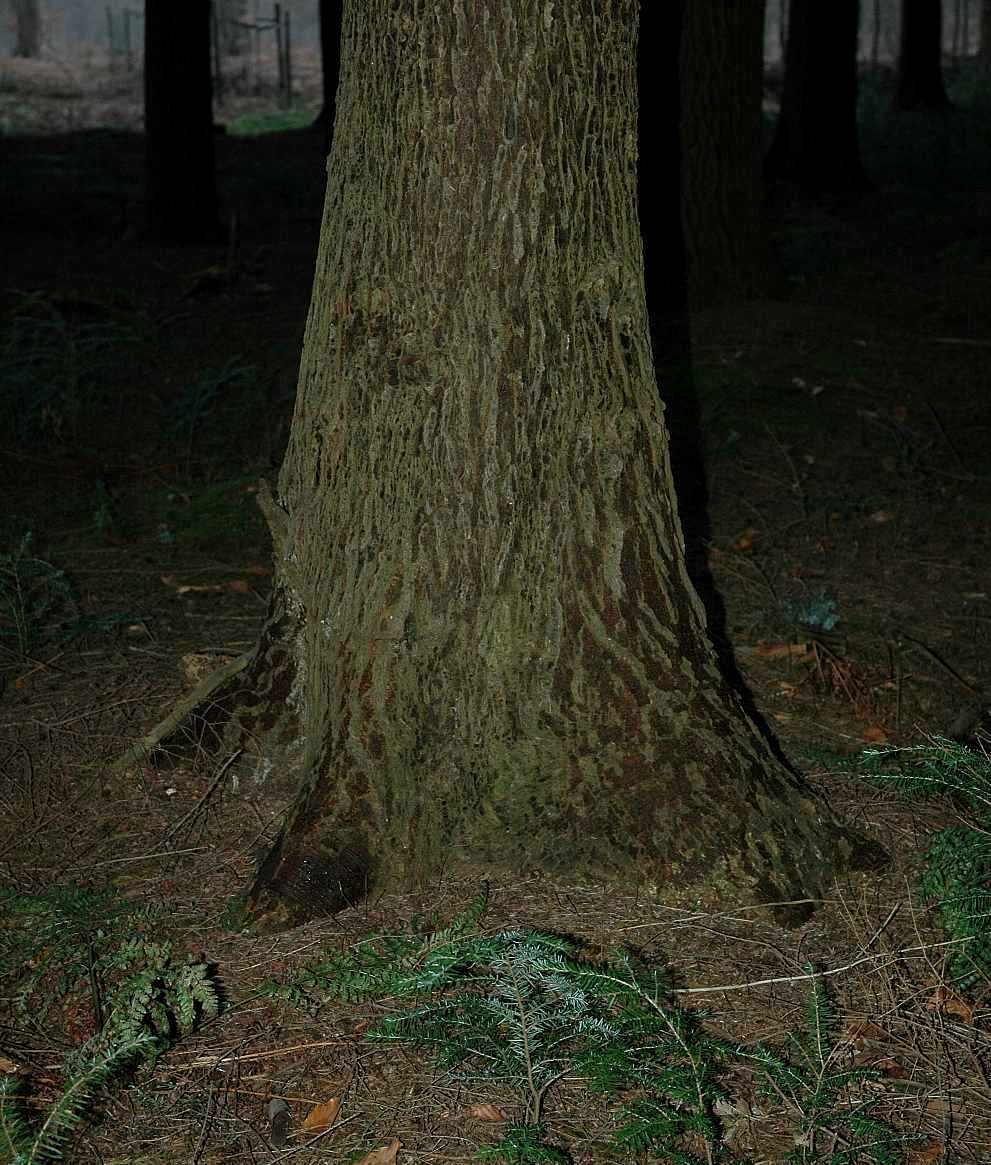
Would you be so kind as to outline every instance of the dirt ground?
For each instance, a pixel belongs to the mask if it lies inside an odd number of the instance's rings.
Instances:
[[[291,933],[262,937],[225,930],[224,909],[279,826],[284,805],[270,790],[208,764],[112,773],[109,764],[164,715],[203,670],[250,647],[264,611],[271,556],[254,498],[258,477],[275,475],[289,425],[324,183],[320,134],[305,128],[256,136],[218,135],[218,177],[232,240],[227,250],[161,249],[140,240],[141,149],[136,81],[0,65],[3,296],[0,563],[9,603],[0,616],[0,870],[7,885],[27,895],[64,882],[106,887],[159,909],[153,932],[214,966],[229,1007],[125,1087],[108,1090],[66,1159],[89,1162],[255,1162],[275,1159],[265,1108],[273,1096],[289,1103],[297,1159],[345,1161],[399,1138],[401,1161],[466,1161],[500,1134],[479,1103],[515,1112],[513,1095],[449,1077],[419,1052],[369,1045],[361,1035],[389,1004],[326,1004],[313,1016],[253,994],[267,976],[286,976],[320,951],[345,951],[368,932],[396,932],[416,917],[453,918],[478,892],[479,872],[455,871],[427,895],[383,898]],[[867,158],[879,185],[858,203],[811,210],[787,199],[775,208],[774,233],[790,289],[782,298],[710,310],[693,320],[694,350],[713,503],[711,561],[736,659],[760,709],[787,754],[844,817],[882,841],[894,859],[885,873],[845,878],[800,931],[778,930],[765,910],[703,912],[678,889],[579,884],[493,870],[485,928],[537,927],[586,939],[593,952],[626,944],[667,965],[684,1006],[705,1009],[705,1024],[733,1041],[779,1043],[803,1021],[809,961],[827,969],[842,1028],[837,1060],[879,1066],[879,1113],[921,1136],[909,1161],[991,1161],[991,990],[980,982],[956,1009],[945,1007],[945,936],[917,881],[931,832],[959,818],[952,802],[914,802],[838,771],[866,745],[915,743],[951,727],[991,684],[991,315],[991,141],[960,116],[934,128],[923,120],[886,124]],[[85,991],[70,991],[41,1016],[26,1019],[6,998],[1,1067],[30,1075],[39,1107],[59,1094],[66,1051],[93,1032],[94,1012]],[[577,1162],[637,1159],[605,1148],[609,1108],[567,1076],[547,1095],[546,1126]],[[796,1143],[784,1107],[758,1101],[749,1078],[731,1080],[733,1150],[756,1161],[779,1161]],[[295,1132],[309,1110],[332,1095],[344,1098],[339,1124],[313,1145]],[[267,98],[231,95],[227,118],[259,113]]]

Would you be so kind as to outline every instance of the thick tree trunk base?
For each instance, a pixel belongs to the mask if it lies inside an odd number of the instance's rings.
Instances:
[[[343,824],[332,803],[360,800],[369,775],[344,768],[338,778],[307,753],[295,711],[293,643],[300,630],[276,592],[258,646],[209,676],[117,763],[130,766],[143,756],[161,765],[195,757],[225,757],[240,749],[239,768],[283,790],[297,789],[284,826],[235,912],[242,923],[277,930],[338,912],[383,889],[421,891],[451,871],[471,869],[479,879],[536,872],[629,885],[668,902],[699,903],[712,910],[768,902],[781,925],[798,925],[812,913],[835,873],[881,867],[888,859],[880,845],[839,824],[798,777],[769,754],[761,740],[749,749],[743,771],[714,782],[698,764],[688,788],[668,791],[638,753],[620,756],[618,781],[586,782],[580,757],[555,774],[539,761],[539,752],[521,741],[517,750],[519,771],[498,796],[457,798],[458,774],[427,771],[407,774],[407,785],[422,792],[410,800],[409,819],[396,824],[383,812],[366,821]],[[415,844],[419,822],[425,838],[435,834],[438,816],[443,819],[443,849]],[[528,797],[519,792],[524,783],[533,789]]]

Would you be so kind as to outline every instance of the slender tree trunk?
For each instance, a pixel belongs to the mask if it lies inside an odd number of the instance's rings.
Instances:
[[[245,25],[247,21],[247,0],[213,0],[216,11],[216,17],[219,30],[220,51],[226,56],[239,56],[249,51],[248,31]]]
[[[14,56],[24,58],[38,58],[41,52],[41,27],[40,0],[11,0],[14,18],[15,35]]]
[[[861,190],[867,185],[860,158],[857,135],[857,64],[859,9],[858,0],[792,0],[785,60],[785,76],[781,107],[774,138],[765,162],[765,172],[773,179],[784,179],[815,193]]]
[[[879,67],[882,12],[881,0],[873,0],[873,18],[871,48],[871,64],[872,72],[876,73]]]
[[[685,6],[681,61],[682,90],[683,190],[682,209],[688,258],[690,298],[694,309],[722,299],[750,298],[765,289],[767,276],[761,160],[764,0],[739,0],[731,5],[722,0],[690,0]]]
[[[210,8],[208,0],[200,0],[180,5],[171,0],[145,0],[145,178],[146,210],[149,233],[162,241],[187,242],[216,239],[220,234],[217,210],[212,113],[210,37]]]
[[[978,51],[980,71],[986,85],[991,86],[991,0],[981,0],[980,17],[979,47]]]
[[[616,876],[720,902],[816,898],[858,849],[856,841],[770,748],[719,671],[686,569],[649,340],[636,203],[636,0],[509,0],[477,10],[423,0],[348,0],[335,137],[294,421],[276,497],[262,494],[275,542],[277,572],[271,615],[256,658],[237,679],[236,713],[263,744],[259,772],[292,770],[299,782],[289,823],[258,874],[251,897],[254,908],[285,922],[336,910],[377,886],[422,883],[459,859],[511,869],[538,868],[578,876]]]
[[[894,104],[896,110],[943,112],[950,106],[944,85],[942,70],[942,0],[902,0],[902,19]]]
[[[326,148],[330,149],[336,113],[336,98],[339,81],[343,4],[343,0],[319,0],[319,16],[322,88],[322,107],[315,122],[316,126],[324,131]]]

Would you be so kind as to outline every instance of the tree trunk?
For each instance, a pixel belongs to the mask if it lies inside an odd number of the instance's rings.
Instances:
[[[841,192],[864,189],[867,184],[860,160],[857,136],[857,64],[859,9],[858,0],[833,0],[827,5],[818,0],[792,0],[785,60],[785,74],[781,108],[774,138],[764,164],[767,177],[790,181],[812,193]]]
[[[979,58],[980,74],[984,81],[985,85],[991,84],[991,0],[981,0],[980,17],[979,50],[978,49]],[[985,93],[985,100],[991,95]]]
[[[14,56],[24,58],[36,58],[40,56],[41,48],[41,29],[40,0],[12,0],[15,30]]]
[[[729,5],[723,0],[690,0],[685,6],[681,61],[682,93],[683,188],[682,210],[688,259],[690,301],[695,309],[720,300],[752,297],[765,289],[767,276],[761,155],[764,21],[764,0],[741,0]]]
[[[324,132],[326,149],[330,149],[336,112],[336,97],[339,82],[343,0],[319,0],[319,18],[322,88],[322,106],[314,124]]]
[[[248,19],[247,0],[213,0],[219,33],[219,50],[225,56],[239,56],[248,52],[250,47],[248,30],[246,26]]]
[[[942,72],[942,0],[902,0],[902,18],[894,104],[897,111],[919,111],[942,112],[949,108],[950,103],[945,90]]]
[[[179,5],[172,0],[147,0],[145,11],[145,189],[148,232],[162,241],[189,242],[215,240],[219,237],[213,139],[210,42],[210,6],[208,0]]]
[[[636,197],[636,0],[505,0],[482,10],[418,0],[348,0],[334,145],[294,420],[276,497],[261,495],[277,551],[271,614],[256,657],[212,707],[229,707],[243,739],[262,740],[259,772],[292,773],[299,784],[288,825],[259,871],[249,902],[281,923],[335,911],[377,886],[422,884],[456,861],[626,879],[718,902],[815,899],[855,856],[873,855],[775,755],[718,669],[686,570],[648,332]]]

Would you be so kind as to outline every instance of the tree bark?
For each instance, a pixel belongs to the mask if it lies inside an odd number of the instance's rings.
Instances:
[[[24,58],[36,58],[40,56],[41,48],[41,27],[40,0],[12,0],[15,34],[14,56]]]
[[[351,0],[347,4],[338,115],[294,420],[276,497],[261,494],[275,542],[277,583],[257,657],[213,707],[229,707],[244,739],[262,739],[259,773],[292,774],[298,785],[288,824],[260,870],[248,901],[255,911],[283,923],[336,911],[378,886],[423,884],[456,861],[626,879],[720,902],[816,899],[842,867],[872,854],[775,755],[720,672],[687,574],[649,340],[636,203],[636,0],[505,0],[482,7],[415,0]]]
[[[894,104],[897,111],[917,111],[942,112],[949,108],[950,103],[945,90],[942,71],[942,0],[902,0],[902,18]]]
[[[215,177],[210,42],[210,8],[208,0],[179,5],[172,0],[147,0],[145,8],[145,192],[148,233],[167,242],[211,241],[220,237]]]
[[[867,183],[861,163],[857,135],[857,65],[859,6],[857,0],[835,0],[827,5],[818,0],[792,0],[785,60],[785,74],[781,108],[772,144],[765,161],[765,172],[770,178],[790,181],[812,193],[846,192],[864,189]]]

